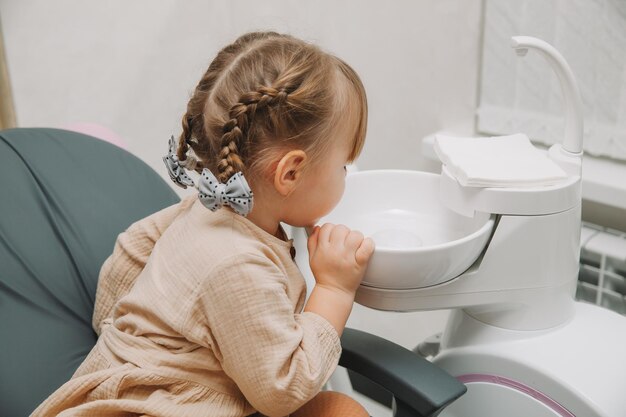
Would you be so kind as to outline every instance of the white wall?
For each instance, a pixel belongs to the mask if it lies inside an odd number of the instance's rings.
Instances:
[[[285,1],[117,0],[100,1],[60,0],[0,0],[0,12],[19,126],[44,126],[59,127],[72,122],[94,122],[108,127],[127,140],[130,149],[167,179],[161,160],[171,134],[178,135],[187,101],[197,82],[218,50],[244,32],[259,29],[270,29],[290,33],[316,43],[343,58],[361,75],[368,93],[370,112],[367,143],[358,164],[361,169],[382,168],[429,169],[428,163],[420,156],[420,138],[439,129],[473,132],[481,29],[481,0],[332,1]],[[410,347],[443,325],[445,312],[403,314],[381,313],[357,307],[351,320],[355,327],[365,328]]]
[[[60,126],[68,122],[91,121],[110,127],[130,143],[131,150],[164,175],[160,158],[165,153],[168,135],[180,133],[180,121],[190,94],[204,71],[219,49],[244,32],[256,29],[272,29],[288,32],[318,44],[348,61],[360,74],[368,92],[370,108],[369,139],[360,162],[363,168],[416,168],[420,162],[418,138],[444,127],[473,128],[479,48],[480,0],[378,1],[265,1],[135,0],[131,1],[29,0],[19,1],[1,0],[0,9],[19,126]]]

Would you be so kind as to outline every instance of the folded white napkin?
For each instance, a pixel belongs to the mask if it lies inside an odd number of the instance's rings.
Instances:
[[[461,185],[472,187],[523,187],[552,185],[564,180],[567,176],[563,170],[543,152],[534,147],[526,135],[522,134],[494,137],[453,137],[439,134],[435,137],[434,148],[439,158]]]

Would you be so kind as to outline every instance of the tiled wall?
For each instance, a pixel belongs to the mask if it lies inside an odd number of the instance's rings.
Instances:
[[[551,44],[562,53],[570,65],[578,81],[583,101],[585,121],[584,149],[586,153],[626,160],[626,0],[485,0],[484,16],[483,53],[477,130],[490,134],[504,134],[516,131],[525,131],[532,139],[548,144],[562,141],[563,113],[559,83],[543,58],[530,52],[521,60],[510,48],[508,40],[513,35],[535,36]]]

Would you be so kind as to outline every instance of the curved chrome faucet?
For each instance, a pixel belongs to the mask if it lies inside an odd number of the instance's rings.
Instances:
[[[565,151],[569,157],[578,157],[582,156],[583,136],[583,123],[582,102],[578,86],[575,79],[572,71],[565,59],[555,48],[546,42],[537,38],[526,36],[515,36],[511,38],[511,45],[519,56],[523,56],[527,54],[528,49],[534,49],[540,52],[543,57],[547,60],[553,70],[558,76],[563,94],[563,99],[565,107],[565,125],[564,138],[561,151]]]

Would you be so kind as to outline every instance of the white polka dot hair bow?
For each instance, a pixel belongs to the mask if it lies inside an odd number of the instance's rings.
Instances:
[[[197,187],[194,182],[187,174],[185,170],[187,160],[182,162],[180,161],[175,153],[175,141],[173,135],[169,142],[169,150],[167,155],[163,159],[171,179],[174,183],[183,188],[187,188],[187,186],[195,186],[199,192],[199,198],[203,205],[213,211],[225,205],[232,207],[235,212],[245,217],[252,210],[253,204],[253,194],[242,172],[238,172],[232,176],[225,184],[220,183],[214,175],[209,169],[204,168],[201,175]]]
[[[175,152],[175,140],[172,135],[168,143],[169,147],[168,154],[162,158],[166,166],[169,175],[171,180],[177,185],[185,189],[189,186],[194,186],[194,182],[186,173],[183,163],[180,162]]]
[[[253,194],[249,186],[242,173],[238,172],[232,176],[225,184],[219,183],[211,171],[204,167],[198,183],[199,198],[203,205],[213,211],[225,205],[232,207],[235,212],[245,217],[251,211],[253,204]]]

